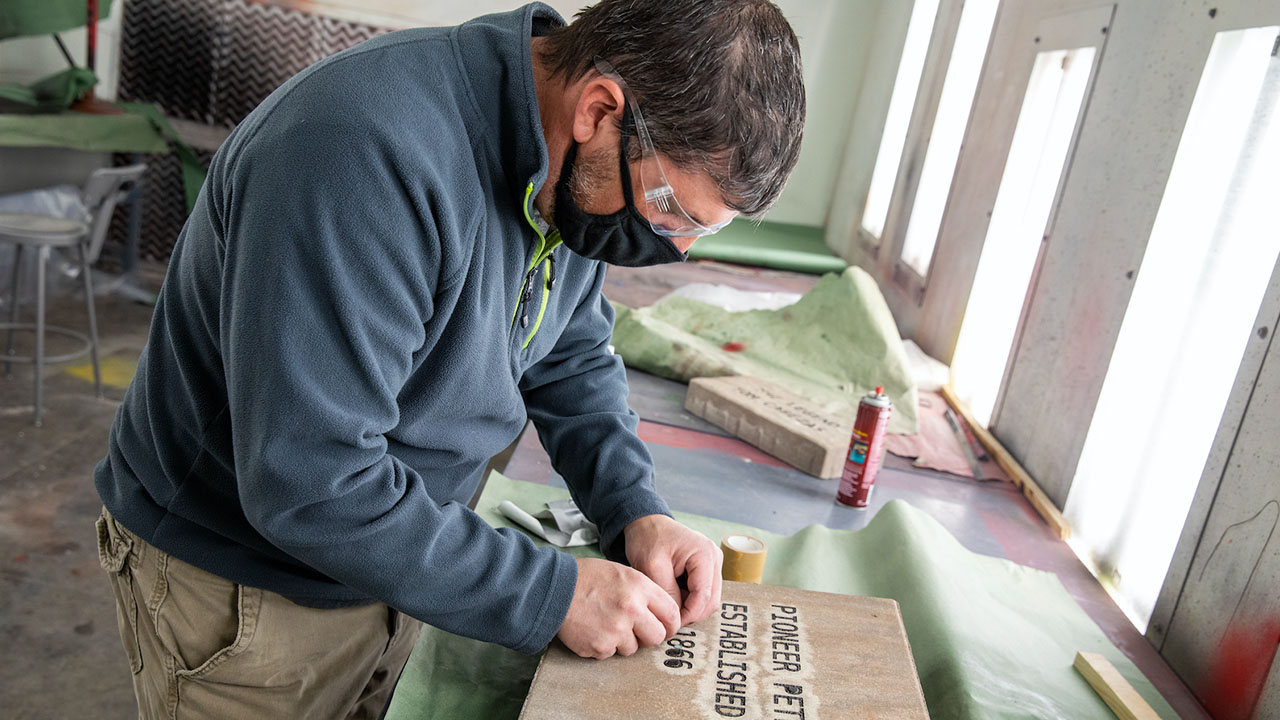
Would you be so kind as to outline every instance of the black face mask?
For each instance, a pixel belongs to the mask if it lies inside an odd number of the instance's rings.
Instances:
[[[556,188],[555,223],[565,245],[579,255],[618,266],[639,267],[686,261],[687,257],[669,238],[653,231],[649,221],[635,208],[629,166],[626,160],[625,141],[629,117],[629,112],[623,123],[623,146],[620,152],[620,172],[626,205],[620,211],[606,215],[587,213],[580,208],[572,197],[571,183],[578,147],[575,141],[566,154]]]

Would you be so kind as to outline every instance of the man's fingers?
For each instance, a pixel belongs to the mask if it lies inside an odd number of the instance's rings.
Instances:
[[[637,620],[633,629],[634,635],[640,647],[654,647],[665,641],[669,636],[667,629],[657,617],[650,613]]]
[[[619,641],[616,650],[617,654],[623,656],[629,656],[634,655],[637,651],[639,646],[635,635],[627,632]]]
[[[681,622],[685,625],[699,621],[709,615],[714,606],[713,601],[718,599],[718,586],[717,582],[718,570],[714,550],[709,549],[695,553],[685,564],[688,592],[681,614]]]
[[[681,615],[679,602],[664,592],[652,592],[649,599],[648,607],[653,616],[663,627],[664,633],[662,640],[672,637],[681,628]],[[679,592],[677,586],[677,597]]]
[[[637,568],[667,594],[679,607],[682,597],[681,590],[677,578],[677,574],[669,558],[661,558],[647,563]]]

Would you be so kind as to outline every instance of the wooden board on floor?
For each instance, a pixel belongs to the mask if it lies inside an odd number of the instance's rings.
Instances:
[[[645,649],[628,658],[617,656],[601,661],[579,658],[557,642],[548,649],[539,666],[520,716],[521,720],[583,720],[599,718],[643,717],[653,720],[740,718],[824,718],[879,718],[883,720],[926,720],[928,712],[896,601],[726,581],[720,609],[706,620],[681,630],[677,636],[659,647]]]
[[[853,422],[827,413],[816,405],[773,383],[750,377],[732,376],[711,378],[695,378],[690,381],[685,403],[688,411],[732,433],[743,440],[811,475],[821,478],[837,477],[841,473],[849,444]]]
[[[942,393],[950,406],[962,416],[977,437],[979,441],[1022,491],[1037,512],[1062,540],[1070,539],[1072,528],[1061,512],[1020,464],[986,428],[975,422],[966,405],[960,401],[953,388],[949,385],[942,387]]]
[[[1103,655],[1078,651],[1073,664],[1076,669],[1089,683],[1120,720],[1160,720],[1159,716]]]

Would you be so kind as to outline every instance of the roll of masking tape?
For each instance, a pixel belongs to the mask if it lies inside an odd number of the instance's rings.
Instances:
[[[767,547],[764,542],[751,536],[731,534],[722,538],[721,547],[724,557],[722,576],[726,580],[760,584],[766,560]]]

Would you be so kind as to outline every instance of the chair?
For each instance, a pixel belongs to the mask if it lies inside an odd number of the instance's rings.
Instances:
[[[139,182],[146,165],[137,164],[125,167],[99,169],[90,176],[81,194],[87,213],[82,221],[30,213],[0,213],[0,243],[15,244],[12,275],[12,299],[9,322],[0,324],[0,329],[7,330],[7,354],[5,358],[5,374],[11,375],[13,362],[29,362],[35,365],[35,396],[33,425],[42,426],[43,399],[42,386],[45,363],[61,363],[90,353],[93,367],[96,395],[102,397],[101,372],[99,364],[97,327],[90,267],[97,259],[103,245],[113,210]],[[46,268],[51,248],[74,248],[78,256],[88,318],[88,336],[68,329],[45,325],[46,296]],[[23,253],[28,246],[36,252],[36,323],[19,323],[19,291]],[[85,346],[73,352],[55,356],[45,356],[45,335],[47,331],[81,341]],[[33,331],[35,335],[35,352],[33,356],[14,355],[13,331]]]

